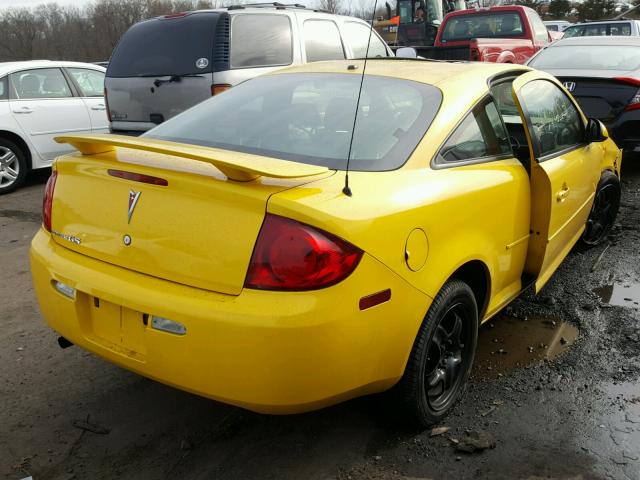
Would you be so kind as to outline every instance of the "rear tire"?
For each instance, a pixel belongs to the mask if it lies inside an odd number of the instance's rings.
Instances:
[[[28,168],[24,152],[18,146],[12,142],[0,137],[0,195],[12,192],[24,184]]]
[[[621,186],[619,178],[612,171],[605,171],[602,175],[597,187],[594,202],[586,224],[586,227],[581,239],[583,244],[589,246],[595,246],[601,244],[606,239],[614,224],[620,204],[621,198]]]
[[[463,395],[473,362],[477,343],[478,327],[478,310],[473,292],[467,284],[459,280],[449,280],[435,298],[424,319],[414,343],[404,374],[398,386],[402,410],[408,415],[411,422],[426,427],[440,421],[448,414]]]

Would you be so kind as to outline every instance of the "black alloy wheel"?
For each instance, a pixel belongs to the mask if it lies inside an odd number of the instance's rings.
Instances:
[[[603,173],[597,188],[594,201],[582,238],[582,242],[589,246],[595,246],[600,244],[604,241],[614,225],[620,204],[621,196],[621,190],[620,181],[616,175],[609,171]]]
[[[474,294],[468,285],[458,280],[450,280],[442,289],[434,300],[422,324],[414,345],[403,377],[399,385],[402,400],[413,422],[425,427],[438,422],[448,414],[462,396],[472,367],[477,342],[478,324],[478,312]]]

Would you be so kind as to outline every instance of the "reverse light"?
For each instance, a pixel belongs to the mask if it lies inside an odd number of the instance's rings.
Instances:
[[[267,214],[258,237],[245,281],[245,287],[264,290],[299,291],[319,289],[331,286],[347,278],[356,268],[363,254],[362,250],[342,239],[327,232],[296,221],[275,215]]]
[[[46,184],[44,193],[42,214],[43,220],[43,226],[47,231],[51,232],[52,218],[52,208],[53,198],[57,177],[57,171],[53,170]]]
[[[62,282],[56,281],[54,279],[53,284],[54,288],[60,293],[65,296],[73,300],[75,300],[76,294],[76,289]]]
[[[178,335],[185,335],[187,330],[185,326],[178,322],[162,317],[156,316],[152,316],[151,327],[154,329]]]
[[[211,95],[214,96],[222,93],[231,88],[231,85],[227,84],[215,84],[211,85]]]

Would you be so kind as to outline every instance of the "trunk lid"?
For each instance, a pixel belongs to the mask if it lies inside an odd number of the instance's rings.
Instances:
[[[582,76],[567,72],[549,71],[557,77],[574,96],[587,117],[598,119],[605,122],[610,122],[620,115],[638,91],[638,87],[612,77],[618,76],[623,77],[629,72],[611,71],[591,72]]]
[[[268,199],[271,195],[331,174],[327,169],[263,157],[240,155],[235,163],[231,157],[237,154],[207,148],[173,144],[156,140],[124,138],[122,142],[130,141],[128,148],[113,149],[114,140],[95,136],[64,139],[90,155],[75,154],[60,158],[56,165],[58,173],[52,215],[52,236],[55,242],[78,253],[135,271],[182,284],[236,296],[242,290],[247,269],[265,213]],[[229,171],[231,167],[255,178],[248,181],[235,181],[224,175],[220,169]],[[301,173],[308,176],[290,178]]]

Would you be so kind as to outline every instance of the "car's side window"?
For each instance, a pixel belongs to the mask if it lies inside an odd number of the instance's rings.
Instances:
[[[570,27],[565,30],[563,38],[568,38],[582,36],[584,31],[584,26],[579,26],[574,27]]]
[[[8,85],[7,78],[6,76],[2,78],[0,78],[0,100],[4,100],[8,99]]]
[[[498,157],[511,153],[511,148],[506,130],[494,102],[490,100],[481,103],[470,112],[454,131],[441,149],[437,157],[437,163],[447,164],[491,157]]]
[[[104,94],[104,81],[105,75],[102,71],[78,68],[68,68],[67,70],[71,75],[80,88],[83,96],[88,97],[102,97]]]
[[[231,32],[231,49],[230,56],[232,68],[240,68],[290,65],[293,60],[293,49],[291,23],[288,16],[272,14],[240,14],[233,17]]]
[[[584,132],[584,125],[581,115],[573,103],[561,89],[552,82],[545,80],[534,80],[524,85],[520,90],[519,95],[527,117],[530,124],[529,128],[536,148],[536,157],[541,158],[583,144]]]
[[[345,22],[343,30],[347,42],[351,47],[354,58],[364,58],[367,54],[367,46],[370,37],[370,42],[368,54],[369,58],[374,57],[387,57],[388,55],[385,46],[378,36],[366,25],[354,22]]]
[[[36,69],[23,71],[11,74],[10,79],[15,90],[17,99],[65,98],[73,96],[70,88],[65,78],[60,69],[56,68],[49,68],[47,69]]]
[[[616,36],[631,36],[631,25],[628,23],[618,23],[616,24],[609,24],[609,35]]]
[[[344,59],[345,55],[338,28],[334,22],[329,20],[308,20],[304,22],[304,33],[306,57],[308,62],[330,60]]]

